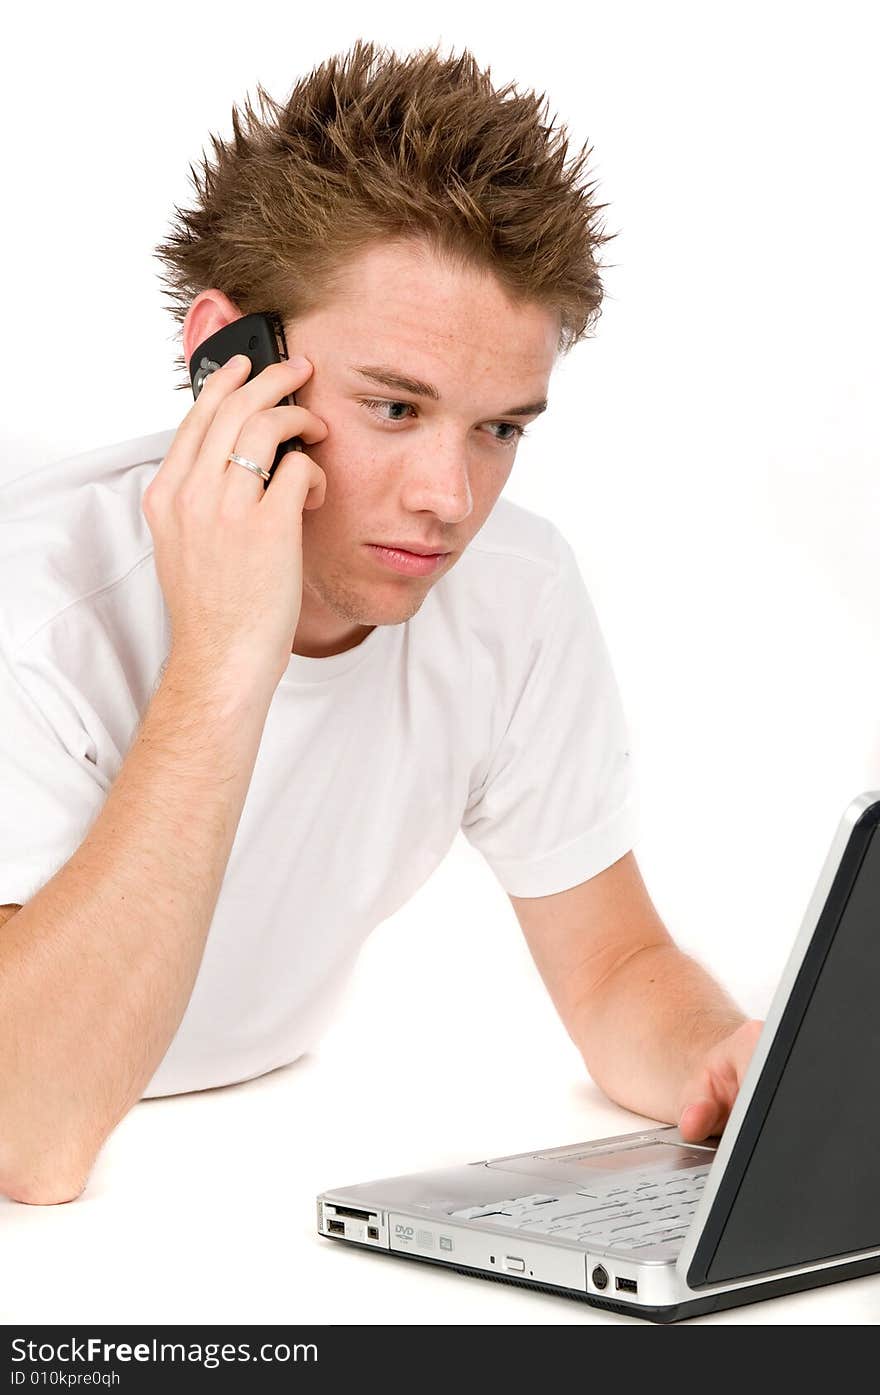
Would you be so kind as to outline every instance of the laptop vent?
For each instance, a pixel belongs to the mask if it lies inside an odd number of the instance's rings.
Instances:
[[[453,1269],[457,1272],[464,1275],[517,1286],[530,1290],[539,1290],[560,1297],[571,1298],[586,1302],[587,1295],[574,1290],[568,1290],[537,1282],[513,1277],[506,1274],[487,1272],[445,1264],[444,1268]],[[612,1299],[605,1299],[591,1293],[588,1298],[591,1303],[613,1312],[630,1317],[634,1316],[633,1306],[620,1303]]]

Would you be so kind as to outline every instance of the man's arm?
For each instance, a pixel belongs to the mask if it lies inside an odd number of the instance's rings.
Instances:
[[[564,892],[537,898],[510,897],[533,957],[564,1024],[595,1082],[610,1098],[640,1115],[677,1124],[692,1142],[722,1130],[762,1024],[748,1020],[710,975],[675,945],[651,901],[631,851],[598,875]]]
[[[20,1201],[47,1205],[71,1200],[83,1190],[97,1153],[116,1124],[139,1098],[166,1052],[190,997],[257,755],[272,692],[218,666],[210,675],[172,657],[101,811],[78,849],[49,881],[0,928],[0,1192]]]
[[[245,380],[252,362],[241,354],[210,374],[141,499],[173,638],[164,675],[99,815],[71,859],[0,929],[0,1189],[22,1201],[63,1202],[77,1196],[106,1137],[140,1096],[169,1047],[192,992],[275,690],[289,663],[302,605],[302,510],[322,505],[327,478],[317,464],[303,452],[288,452],[279,463],[270,488],[227,464],[235,447],[270,463],[280,442],[295,435],[307,443],[324,439],[328,425],[303,407],[275,404],[313,371],[307,359],[283,360]]]

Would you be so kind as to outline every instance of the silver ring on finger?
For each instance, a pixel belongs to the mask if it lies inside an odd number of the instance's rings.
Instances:
[[[228,461],[238,464],[261,476],[264,481],[269,481],[271,477],[268,471],[264,470],[261,466],[249,459],[235,453],[231,453],[228,457]]]

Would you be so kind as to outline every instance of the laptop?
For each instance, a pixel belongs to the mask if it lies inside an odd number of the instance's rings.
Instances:
[[[375,1252],[580,1299],[597,1307],[663,1324],[880,1271],[880,1110],[877,1106],[880,1045],[880,791],[856,797],[843,814],[723,1135],[697,1144],[685,1142],[674,1125],[333,1188],[317,1196],[317,1231],[324,1237]]]

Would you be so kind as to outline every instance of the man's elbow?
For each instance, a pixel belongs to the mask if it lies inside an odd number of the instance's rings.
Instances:
[[[58,1205],[76,1200],[85,1189],[86,1181],[70,1185],[62,1182],[56,1185],[39,1183],[33,1184],[26,1182],[22,1185],[8,1188],[5,1193],[10,1200],[27,1205],[40,1206]]]
[[[60,1170],[48,1172],[43,1168],[20,1166],[0,1171],[0,1195],[19,1203],[30,1205],[57,1205],[76,1200],[84,1192],[89,1176],[89,1171],[68,1171]]]

